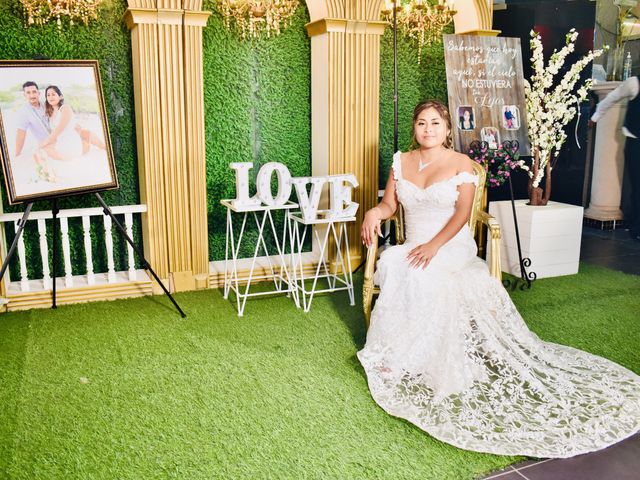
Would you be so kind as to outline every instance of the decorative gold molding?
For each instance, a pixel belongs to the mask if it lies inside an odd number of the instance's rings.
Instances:
[[[157,23],[160,25],[171,25],[182,26],[183,20],[184,11],[180,9],[159,9],[157,17],[158,19]]]
[[[458,31],[454,32],[459,35],[468,35],[489,36],[496,36],[500,34],[502,30],[480,30],[476,29],[476,30],[463,31],[457,32]]]
[[[347,20],[343,19],[323,18],[305,25],[308,35],[311,37],[329,32],[344,32],[346,29]]]
[[[208,19],[212,13],[211,11],[198,11],[200,12],[184,11],[184,25],[192,27],[204,27],[207,25]],[[200,44],[200,48],[202,47]]]
[[[101,300],[112,300],[116,298],[127,298],[143,296],[152,294],[152,282],[148,280],[144,281],[139,281],[115,284],[99,285],[88,287],[82,287],[56,290],[56,301],[57,305],[62,305]],[[6,306],[7,311],[25,310],[33,308],[50,308],[52,303],[52,292],[48,290],[39,292],[27,292],[7,295],[9,302]]]
[[[485,0],[457,0],[455,4],[457,12],[454,18],[455,34],[496,35],[501,32],[492,29],[493,13],[493,2]]]
[[[389,23],[384,21],[358,21],[335,18],[324,18],[309,23],[305,26],[308,34],[311,37],[329,32],[344,32],[364,34],[375,34],[382,35]]]
[[[125,14],[125,22],[129,30],[133,29],[135,25],[140,24],[157,24],[157,9],[133,8],[129,8]]]

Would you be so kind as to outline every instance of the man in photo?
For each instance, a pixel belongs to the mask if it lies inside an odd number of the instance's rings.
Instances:
[[[498,147],[499,141],[497,129],[493,127],[486,127],[482,129],[482,140],[488,143],[488,148],[493,149],[497,149]]]
[[[27,81],[22,85],[23,94],[27,102],[19,111],[17,116],[15,148],[15,154],[16,158],[22,155],[25,142],[28,133],[34,137],[38,145],[48,137],[50,133],[49,121],[45,111],[45,107],[40,98],[40,93],[38,85],[32,81]]]
[[[514,129],[514,115],[512,111],[510,106],[505,106],[504,109],[505,127],[508,129]]]

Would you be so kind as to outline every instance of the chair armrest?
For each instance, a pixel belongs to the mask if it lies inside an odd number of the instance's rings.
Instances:
[[[378,239],[375,237],[373,244],[367,248],[367,253],[364,270],[363,293],[363,309],[366,327],[368,330],[370,318],[373,299],[375,264],[377,259],[378,245]]]
[[[500,249],[501,231],[500,226],[496,219],[484,211],[478,211],[478,220],[487,227],[489,234],[489,239],[490,263],[489,267],[491,275],[501,281],[501,264]]]
[[[367,248],[366,259],[364,269],[364,282],[366,283],[369,281],[373,282],[373,278],[375,270],[375,264],[377,259],[378,245],[378,240],[379,239],[375,238],[373,244]]]

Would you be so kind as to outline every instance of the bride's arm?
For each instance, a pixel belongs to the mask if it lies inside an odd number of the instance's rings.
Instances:
[[[40,146],[44,146],[56,143],[57,139],[60,134],[66,127],[69,123],[72,116],[72,112],[71,108],[67,105],[63,105],[60,109],[59,113],[61,116],[60,121],[54,130],[50,134],[43,142]]]
[[[381,236],[380,222],[389,218],[395,213],[398,205],[395,189],[395,182],[393,170],[391,170],[387,182],[382,200],[377,206],[367,211],[364,218],[361,230],[361,235],[362,241],[367,247],[371,245],[377,235]]]
[[[419,245],[410,251],[407,258],[411,266],[426,268],[430,261],[437,253],[439,249],[456,235],[468,221],[470,217],[476,186],[472,183],[464,183],[458,186],[459,195],[455,207],[454,214],[441,230],[427,243]],[[464,172],[473,173],[470,163],[464,161],[458,173]]]

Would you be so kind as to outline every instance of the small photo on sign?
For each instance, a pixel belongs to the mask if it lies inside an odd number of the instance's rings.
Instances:
[[[520,119],[520,114],[518,106],[514,105],[507,105],[503,107],[503,127],[509,130],[518,130],[521,124]]]
[[[470,131],[475,129],[475,115],[474,110],[472,106],[459,106],[457,109],[458,126],[460,130]]]
[[[481,131],[481,140],[487,142],[489,149],[497,149],[500,142],[499,133],[497,128],[493,127],[484,127]]]

